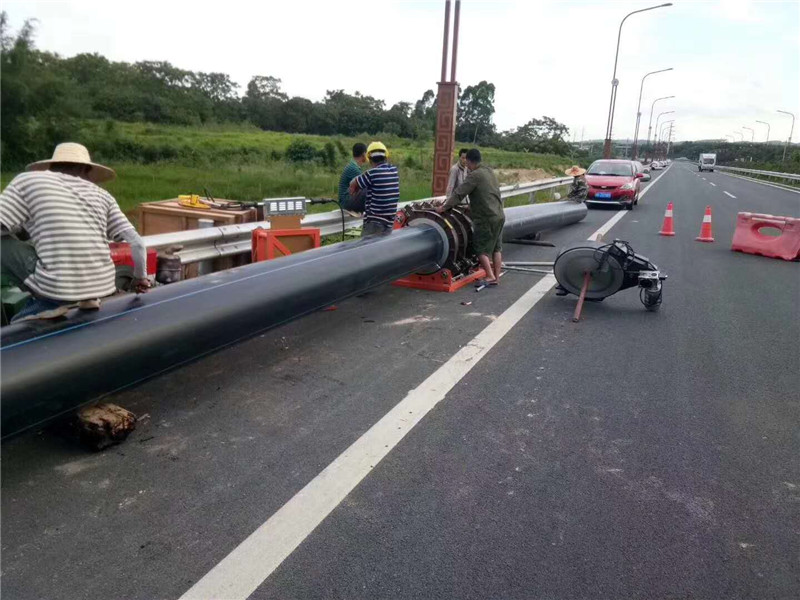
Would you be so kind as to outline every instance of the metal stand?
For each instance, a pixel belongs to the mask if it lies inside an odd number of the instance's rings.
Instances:
[[[585,270],[583,284],[580,293],[578,301],[573,316],[573,322],[578,322],[580,319],[582,310],[589,284],[591,280],[591,272]]]

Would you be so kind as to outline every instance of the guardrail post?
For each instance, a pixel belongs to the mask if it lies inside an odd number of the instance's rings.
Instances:
[[[213,260],[205,260],[199,262],[197,268],[197,272],[198,276],[205,275],[213,272]],[[214,227],[214,221],[211,219],[200,218],[202,219],[198,219],[198,228],[201,229],[211,228]]]

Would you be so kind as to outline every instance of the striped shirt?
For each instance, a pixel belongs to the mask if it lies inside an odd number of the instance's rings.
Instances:
[[[358,176],[357,181],[359,187],[368,191],[365,206],[365,222],[371,221],[392,225],[397,211],[397,204],[399,200],[399,177],[397,168],[389,163],[383,163]]]
[[[29,234],[38,255],[35,271],[23,282],[34,294],[54,300],[74,301],[104,297],[115,293],[115,268],[110,256],[109,241],[122,241],[121,233],[134,228],[110,194],[93,183],[77,177],[50,171],[23,173],[14,178],[0,195],[0,223],[11,232],[24,228]]]

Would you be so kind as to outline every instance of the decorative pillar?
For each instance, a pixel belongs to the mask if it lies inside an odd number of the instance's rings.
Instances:
[[[460,9],[460,0],[455,1],[454,29],[451,71],[449,82],[446,78],[449,32],[450,0],[446,0],[441,78],[438,84],[437,97],[437,116],[435,136],[432,188],[432,196],[445,196],[455,145],[456,115],[458,96],[458,84],[455,80],[459,23]]]
[[[438,86],[437,103],[438,104],[434,153],[434,164],[432,196],[441,196],[445,194],[448,182],[455,144],[456,114],[458,87],[457,82],[440,82]]]

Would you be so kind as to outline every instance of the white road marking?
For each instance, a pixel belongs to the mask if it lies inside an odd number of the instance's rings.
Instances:
[[[735,199],[737,197],[726,191],[724,191],[722,192],[730,197]]]
[[[450,391],[556,284],[554,275],[545,275],[527,292],[401,401],[223,559],[183,595],[180,600],[206,600],[210,599],[243,600],[249,597],[379,463]],[[620,210],[587,239],[594,240],[607,232],[631,211]],[[641,192],[640,198],[652,188],[652,184]]]
[[[712,182],[708,182],[711,183],[709,184],[716,187],[716,184]]]
[[[705,181],[707,181],[706,178],[703,177],[702,179]]]

